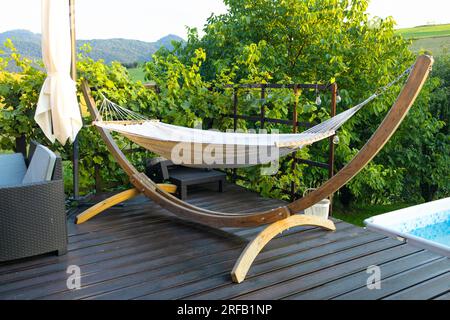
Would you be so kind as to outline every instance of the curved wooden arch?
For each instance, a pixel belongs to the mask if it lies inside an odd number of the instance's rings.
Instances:
[[[266,228],[252,241],[246,247],[236,262],[231,274],[232,280],[237,283],[241,283],[245,278],[256,257],[269,242],[278,235],[285,231],[295,227],[304,226],[310,226],[319,227],[331,231],[335,231],[336,229],[335,225],[331,220],[327,220],[312,216],[300,215],[294,215],[286,219],[274,223]]]
[[[376,131],[355,157],[342,169],[332,178],[323,184],[320,188],[286,207],[292,212],[298,212],[306,209],[310,207],[314,204],[328,197],[337,191],[357,175],[382,149],[396,131],[400,125],[415,101],[429,75],[434,61],[433,57],[425,55],[419,56],[409,77],[406,83],[393,106],[388,113],[385,118]]]
[[[320,188],[301,199],[286,206],[263,212],[243,214],[216,212],[196,207],[181,200],[166,192],[144,174],[139,172],[127,159],[115,142],[108,130],[97,127],[111,154],[130,178],[131,182],[139,192],[144,194],[164,208],[185,219],[214,227],[253,227],[270,224],[287,218],[301,211],[330,196],[353,178],[375,157],[399,126],[414,102],[428,76],[430,69],[433,64],[433,57],[422,55],[417,60],[408,80],[398,98],[380,126],[366,144],[350,163]],[[82,92],[88,108],[94,120],[101,119],[87,82],[83,80],[82,87]]]

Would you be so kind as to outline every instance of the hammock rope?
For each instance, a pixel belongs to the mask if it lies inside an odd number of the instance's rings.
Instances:
[[[138,113],[123,107],[115,103],[110,100],[101,92],[99,92],[103,99],[102,103],[99,109],[99,112],[103,121],[108,122],[114,122],[131,121],[133,122],[148,121],[149,119],[142,115]]]
[[[318,125],[311,128],[303,133],[312,133],[323,132],[323,130],[332,130],[337,131],[341,127],[351,118],[359,111],[364,107],[377,98],[382,95],[399,82],[406,76],[410,74],[414,66],[411,66],[396,78],[385,86],[378,89],[375,93],[365,100],[356,106],[345,111],[328,120],[323,122]]]

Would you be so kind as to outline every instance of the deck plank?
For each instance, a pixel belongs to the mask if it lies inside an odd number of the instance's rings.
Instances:
[[[142,282],[134,286],[124,288],[102,295],[102,299],[110,298],[123,297],[131,299],[147,295],[166,296],[170,294],[174,295],[172,299],[177,297],[185,291],[177,288],[182,285],[189,284],[205,289],[203,280],[213,277],[213,281],[218,280],[220,284],[223,284],[223,279],[227,279],[226,282],[230,282],[230,271],[235,261],[243,248],[243,245],[233,250],[234,254],[232,258],[222,262],[221,252],[216,259],[212,254],[211,256],[215,262],[205,266],[199,266],[194,263],[190,268],[184,268],[183,277],[176,273],[168,274],[164,277],[156,284],[151,284],[146,282]],[[256,263],[257,265],[261,261],[267,261],[283,257],[287,257],[293,253],[305,251],[327,242],[336,242],[342,235],[330,234],[325,238],[322,231],[313,231],[309,235],[305,232],[299,235],[295,234],[291,236],[277,239],[262,253]],[[289,238],[290,242],[286,242]],[[190,289],[189,293],[193,292]],[[305,241],[298,241],[302,239]]]
[[[356,290],[365,286],[369,275],[366,271],[368,269],[363,269],[337,279],[330,281],[326,281],[326,279],[322,279],[310,287],[303,291],[298,291],[294,294],[289,295],[284,299],[293,300],[318,300],[331,299],[339,295]],[[400,257],[400,255],[391,260],[378,264],[382,269],[382,276],[385,278],[404,272],[421,265],[440,258],[438,255],[427,251],[420,251]]]
[[[351,242],[346,242],[342,247],[338,247],[331,245],[327,248],[317,247],[312,249],[310,255],[304,255],[301,257],[297,257],[296,264],[285,267],[280,263],[279,268],[275,270],[270,269],[266,271],[263,266],[259,268],[256,265],[249,273],[249,277],[243,284],[226,284],[207,292],[188,297],[190,299],[204,299],[208,300],[225,299],[232,299],[250,292],[266,288],[270,291],[270,286],[279,283],[284,282],[309,273],[314,270],[318,270],[336,265],[348,260],[352,260],[358,257],[366,255],[373,251],[384,250],[388,248],[397,246],[400,244],[391,241],[390,239],[378,239],[375,241],[368,236],[370,240],[366,241],[365,237],[359,236]],[[281,297],[274,295],[269,299],[277,299]],[[259,273],[254,273],[260,269],[264,269]],[[269,291],[268,294],[273,295]]]
[[[364,287],[346,294],[337,297],[338,300],[352,300],[356,299],[363,300],[370,300],[381,299],[410,288],[413,286],[442,275],[450,271],[450,266],[447,258],[440,258],[440,259],[433,261],[396,276],[385,279],[381,281],[381,290],[370,290],[366,287]]]
[[[390,261],[395,258],[402,255],[409,255],[419,251],[408,246],[404,246],[401,250],[396,247],[390,249],[379,251],[369,255],[355,259],[317,271],[305,275],[286,282],[280,283],[270,287],[239,297],[239,299],[248,299],[252,300],[265,299],[269,299],[270,296],[285,297],[289,296],[294,292],[307,289],[311,287],[316,286],[321,283],[335,279],[337,275],[342,276],[348,275],[365,269],[370,266],[375,262],[382,263],[386,261]],[[359,282],[354,282],[358,285],[364,285],[366,280]]]
[[[68,224],[69,234],[69,249],[67,254],[60,257],[49,255],[0,264],[0,299],[225,299],[347,299],[351,298],[392,299],[450,299],[449,293],[450,261],[433,253],[415,248],[384,236],[336,220],[337,232],[328,232],[312,227],[294,228],[275,238],[257,258],[249,272],[247,280],[239,285],[231,283],[230,274],[231,268],[244,247],[262,228],[239,229],[235,228],[214,229],[179,219],[144,197],[140,196],[123,204],[110,209],[85,224],[77,225],[73,223],[74,215],[83,208],[72,214]],[[234,212],[248,212],[280,206],[285,202],[272,199],[263,199],[256,194],[234,185],[227,185],[224,193],[201,187],[190,188],[189,203],[211,210]],[[373,264],[381,265],[385,288],[377,293],[365,292],[366,267]],[[82,274],[80,290],[70,290],[66,288],[67,268],[70,264],[80,266]],[[100,201],[103,197],[97,197],[94,201]]]
[[[393,295],[389,296],[384,299],[388,300],[425,300],[432,299],[442,293],[450,290],[450,272],[447,273],[419,284],[415,285],[410,288]]]
[[[450,300],[450,291],[447,292],[438,296],[432,299],[437,300]]]
[[[155,279],[166,279],[171,276],[181,281],[186,277],[180,277],[180,273],[186,274],[192,268],[196,268],[202,270],[206,267],[210,267],[213,263],[216,270],[221,270],[218,265],[225,265],[235,260],[241,249],[244,244],[239,243],[233,246],[229,244],[227,248],[217,250],[209,245],[203,256],[198,253],[190,259],[186,259],[182,254],[173,255],[174,259],[170,265],[159,263],[151,270],[147,269],[133,273],[124,274],[119,281],[115,277],[109,281],[98,282],[98,277],[91,279],[95,282],[89,284],[89,288],[79,290],[76,292],[68,291],[63,295],[72,297],[85,298],[95,295],[102,295],[110,297],[112,295],[124,298],[133,298],[132,294],[137,295],[139,291],[138,288],[141,287],[145,290],[149,290],[153,286],[147,282],[154,282]],[[280,243],[274,245],[274,250],[286,250],[283,245],[296,242],[296,234],[291,234],[290,236],[282,238]],[[322,238],[318,230],[307,230],[303,232],[307,238]],[[190,246],[196,248],[195,243]],[[129,295],[124,292],[131,291]]]

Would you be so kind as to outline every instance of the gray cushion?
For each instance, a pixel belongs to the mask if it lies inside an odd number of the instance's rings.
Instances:
[[[27,184],[47,181],[51,180],[54,169],[56,159],[56,155],[51,151],[47,148],[41,145],[38,145],[35,150],[27,171],[23,179],[22,183]]]
[[[24,158],[20,152],[16,154],[4,154],[0,155],[0,186],[4,186],[17,185],[21,184],[27,170]]]

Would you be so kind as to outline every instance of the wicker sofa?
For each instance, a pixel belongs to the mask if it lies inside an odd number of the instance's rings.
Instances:
[[[61,255],[67,253],[67,232],[64,187],[62,177],[62,163],[61,158],[57,157],[54,166],[53,174],[50,181],[39,182],[35,183],[0,187],[0,262],[8,261],[53,252]],[[32,141],[29,150],[29,155],[25,162],[29,165],[38,144]]]

